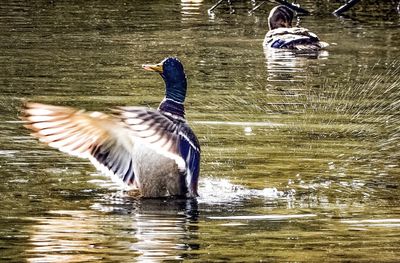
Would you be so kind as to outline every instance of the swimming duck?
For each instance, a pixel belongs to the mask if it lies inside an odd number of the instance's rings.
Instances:
[[[266,35],[262,46],[266,47],[284,49],[300,50],[307,51],[319,50],[328,46],[329,45],[325,42],[320,41],[316,34],[312,33],[308,29],[300,27],[292,27],[292,21],[294,16],[294,12],[289,8],[283,5],[280,5],[275,7],[271,10],[268,18],[269,30]]]
[[[167,196],[196,197],[200,165],[200,146],[197,138],[185,119],[184,101],[186,96],[187,82],[182,63],[176,58],[165,58],[160,64],[142,66],[145,70],[159,73],[165,82],[165,96],[157,110],[140,107],[117,107],[111,115],[99,112],[88,112],[74,108],[33,103],[25,103],[22,119],[26,121],[26,127],[33,131],[33,135],[50,146],[72,155],[88,159],[99,170],[109,176],[127,190],[138,189],[142,197],[163,197]]]

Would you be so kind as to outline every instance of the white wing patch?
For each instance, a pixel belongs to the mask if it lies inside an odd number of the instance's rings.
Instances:
[[[178,166],[178,167],[181,172],[185,172],[187,167],[185,161],[180,154],[179,147],[179,130],[178,125],[168,118],[157,111],[150,110],[140,107],[121,107],[115,111],[121,119],[129,128],[137,138],[161,155],[174,160]]]

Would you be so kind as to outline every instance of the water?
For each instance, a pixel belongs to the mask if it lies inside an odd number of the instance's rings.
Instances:
[[[0,107],[0,178],[0,260],[6,262],[79,262],[236,261],[303,261],[397,262],[400,255],[399,163],[400,123],[400,56],[399,20],[394,1],[378,4],[366,3],[352,11],[349,18],[334,18],[328,13],[338,7],[336,3],[301,1],[302,5],[316,15],[301,18],[301,25],[315,32],[331,46],[328,50],[319,54],[296,56],[290,53],[264,51],[261,45],[266,29],[268,3],[251,17],[246,14],[251,7],[250,1],[234,2],[235,14],[230,15],[227,6],[220,6],[211,17],[206,12],[214,1],[157,1],[64,3],[56,1],[31,3],[13,0],[0,6]],[[189,82],[187,116],[203,147],[199,200],[138,200],[119,190],[106,178],[98,174],[87,161],[67,156],[39,143],[28,135],[18,118],[22,101],[27,100],[104,111],[116,105],[142,105],[156,108],[163,95],[162,79],[141,69],[140,64],[157,62],[169,55],[178,56],[184,63]]]

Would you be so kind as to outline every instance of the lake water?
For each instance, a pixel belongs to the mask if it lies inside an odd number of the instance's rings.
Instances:
[[[336,261],[353,262],[398,262],[400,255],[400,114],[400,21],[394,1],[383,1],[379,4],[368,1],[352,10],[347,18],[337,18],[329,14],[340,4],[324,1],[298,1],[314,15],[301,18],[300,24],[316,33],[331,46],[319,54],[301,55],[263,50],[262,42],[267,29],[267,17],[271,4],[266,4],[250,16],[246,12],[252,8],[250,1],[234,1],[234,14],[223,4],[211,16],[206,13],[214,1],[32,1],[10,0],[0,5],[0,199],[0,261],[7,262],[191,262],[263,261],[308,262]],[[156,108],[163,96],[163,83],[161,77],[141,70],[141,64],[158,62],[167,56],[178,56],[184,64],[189,82],[187,117],[203,146],[198,200],[138,200],[120,191],[107,178],[100,175],[87,161],[67,156],[36,141],[22,125],[18,118],[22,102],[27,100],[108,112],[115,105],[140,105]]]

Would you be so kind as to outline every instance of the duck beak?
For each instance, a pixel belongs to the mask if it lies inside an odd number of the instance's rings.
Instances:
[[[142,68],[147,71],[151,71],[161,73],[163,73],[163,66],[161,62],[160,64],[150,65],[151,64],[146,64],[142,65]]]

